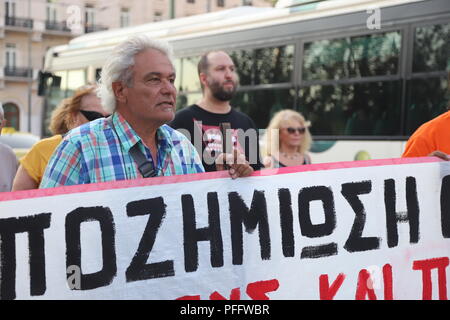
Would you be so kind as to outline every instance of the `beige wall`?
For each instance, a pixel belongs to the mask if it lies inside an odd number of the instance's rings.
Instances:
[[[163,20],[170,19],[170,6],[171,0],[154,0],[150,1],[146,0],[97,0],[99,7],[108,7],[98,13],[101,18],[101,22],[111,28],[116,28],[120,27],[120,7],[130,8],[130,19],[131,25],[136,25],[153,22],[155,18],[155,12],[161,12]],[[210,2],[210,11],[216,11],[236,7],[242,5],[242,0],[225,0],[225,7],[217,7],[217,0],[195,0],[194,3],[190,3],[186,0],[174,0],[175,8],[175,18],[206,13],[208,8],[207,3]],[[253,5],[260,7],[267,7],[271,5],[269,0],[253,0]]]
[[[95,23],[112,29],[120,27],[120,16],[121,8],[129,8],[130,26],[138,25],[155,21],[155,12],[162,12],[162,20],[170,19],[170,0],[54,0],[54,7],[56,11],[56,22],[62,22],[73,18],[73,11],[67,11],[71,8],[79,9],[80,15],[78,19],[81,23],[78,31],[72,32],[57,32],[45,30],[47,0],[16,0],[16,18],[28,18],[29,10],[28,4],[31,4],[30,10],[33,21],[33,29],[31,33],[25,28],[14,28],[5,26],[5,0],[0,0],[0,102],[4,104],[10,102],[17,104],[20,109],[20,131],[28,131],[28,116],[29,86],[27,78],[11,78],[4,75],[6,43],[11,43],[16,45],[16,67],[29,67],[28,47],[31,38],[31,66],[33,70],[33,82],[31,88],[31,133],[41,136],[41,127],[43,108],[41,98],[37,96],[37,72],[43,68],[43,60],[46,50],[50,47],[66,43],[75,36],[84,33],[85,4],[90,4],[94,6],[95,18]],[[238,6],[242,4],[242,0],[225,0],[225,8],[216,7],[217,0],[196,0],[192,4],[184,0],[175,0],[175,17],[181,17],[204,13],[207,11],[207,1],[211,3],[210,10],[215,11]],[[270,6],[270,1],[262,0],[253,0],[253,6]],[[72,12],[72,17],[68,14]]]
[[[16,0],[16,18],[29,18],[29,12],[33,21],[33,28],[31,29],[5,25],[5,0],[0,1],[0,75],[0,102],[4,104],[9,103],[14,103],[20,108],[20,131],[28,131],[28,118],[31,117],[31,133],[41,136],[42,109],[42,99],[37,96],[37,84],[36,80],[38,71],[43,67],[43,58],[47,49],[52,46],[66,43],[73,37],[69,32],[56,34],[48,32],[45,28],[46,12],[46,0]],[[15,68],[26,68],[31,67],[33,71],[33,81],[30,85],[27,77],[12,77],[4,75],[4,69],[6,65],[6,44],[14,44],[16,56]],[[67,6],[59,5],[55,5],[57,12],[57,21],[64,21]],[[31,111],[29,115],[29,94],[31,94]],[[29,65],[29,51],[31,54],[31,65]]]

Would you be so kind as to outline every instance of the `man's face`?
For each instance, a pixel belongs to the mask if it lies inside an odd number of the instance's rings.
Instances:
[[[137,54],[134,59],[135,63],[132,70],[133,74],[131,87],[125,86],[124,93],[126,101],[123,110],[119,110],[126,118],[138,121],[151,122],[159,126],[170,121],[174,118],[176,97],[175,78],[175,71],[170,61],[164,53],[154,49],[148,49]]]
[[[206,82],[206,87],[210,90],[212,95],[217,99],[221,101],[229,101],[233,98],[238,86],[238,76],[235,69],[235,66],[231,58],[225,52],[211,52],[208,57],[208,70],[205,78]]]

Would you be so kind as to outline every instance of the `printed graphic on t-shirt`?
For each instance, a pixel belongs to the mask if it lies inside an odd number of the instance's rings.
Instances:
[[[207,125],[202,124],[201,121],[194,120],[195,125],[201,130],[203,139],[204,150],[204,154],[208,155],[213,158],[216,158],[218,154],[222,153],[222,135],[219,126],[215,126]],[[238,131],[234,129],[231,129],[231,140],[233,148],[237,149],[242,153],[244,152],[238,140]]]

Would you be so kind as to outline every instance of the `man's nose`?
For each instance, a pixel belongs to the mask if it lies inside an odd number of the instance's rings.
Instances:
[[[233,78],[234,72],[232,70],[228,69],[226,69],[225,76],[228,80],[229,79]]]
[[[162,91],[165,94],[176,94],[177,91],[175,85],[171,81],[167,80],[165,80],[164,82],[163,80]]]

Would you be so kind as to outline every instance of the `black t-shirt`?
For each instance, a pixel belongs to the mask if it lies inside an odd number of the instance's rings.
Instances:
[[[201,108],[194,104],[177,112],[173,121],[168,124],[173,128],[176,129],[186,135],[191,141],[201,156],[204,167],[206,171],[216,171],[214,160],[222,151],[222,135],[220,131],[220,123],[230,123],[232,131],[231,137],[233,146],[245,154],[247,160],[254,170],[260,170],[263,166],[260,160],[259,151],[259,133],[253,121],[246,115],[233,109],[229,112],[225,114],[212,113]]]

